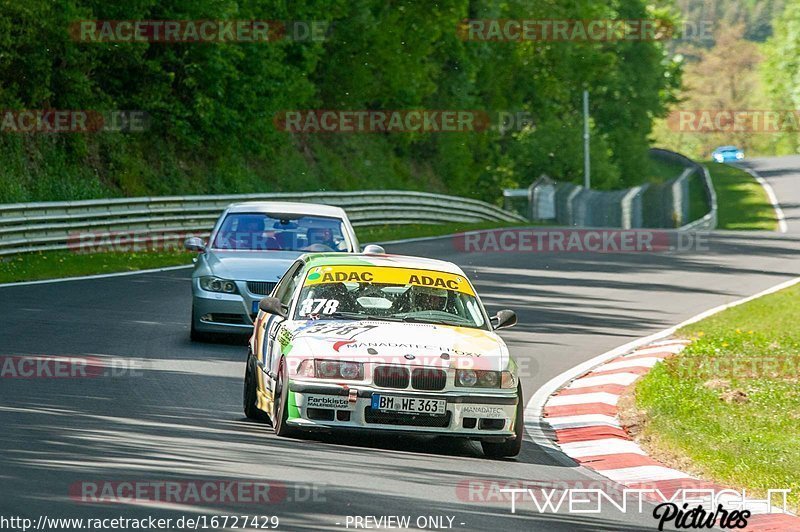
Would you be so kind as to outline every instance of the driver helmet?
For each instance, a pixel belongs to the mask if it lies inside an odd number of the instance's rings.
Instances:
[[[413,289],[413,305],[414,311],[444,311],[447,305],[448,293],[446,289],[428,287],[416,286]]]

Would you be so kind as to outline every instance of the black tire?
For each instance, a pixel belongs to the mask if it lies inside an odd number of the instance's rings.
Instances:
[[[287,424],[288,414],[288,401],[289,387],[285,363],[282,359],[280,366],[274,392],[274,402],[273,424],[276,435],[280,437],[292,437],[298,432]]]
[[[243,409],[247,418],[259,421],[267,421],[268,417],[266,413],[257,408],[257,366],[255,358],[251,355],[248,355],[248,359],[245,370],[243,393]]]
[[[484,453],[487,458],[500,458],[515,457],[520,453],[524,434],[524,406],[521,384],[518,384],[518,402],[515,419],[515,438],[500,443],[492,442],[480,442]]]

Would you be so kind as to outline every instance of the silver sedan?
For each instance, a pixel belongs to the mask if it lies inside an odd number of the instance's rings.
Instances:
[[[260,300],[269,294],[290,265],[301,255],[308,252],[332,252],[353,253],[361,251],[354,230],[344,210],[337,207],[316,204],[279,202],[248,202],[230,205],[222,214],[215,225],[208,242],[196,237],[186,238],[185,249],[199,252],[192,277],[193,297],[191,327],[191,339],[203,341],[216,333],[247,333],[251,331]]]

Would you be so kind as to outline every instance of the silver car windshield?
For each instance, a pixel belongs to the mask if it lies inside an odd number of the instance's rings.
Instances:
[[[478,300],[470,293],[471,289],[464,279],[466,290],[459,287],[451,289],[444,283],[431,282],[427,285],[429,279],[437,279],[434,275],[411,277],[414,283],[391,282],[382,284],[379,274],[357,281],[352,275],[346,280],[336,280],[343,277],[338,271],[332,274],[334,280],[330,282],[313,279],[315,273],[312,269],[300,293],[294,316],[295,320],[326,319],[371,319],[417,323],[429,323],[485,329],[489,328],[485,315]]]
[[[345,235],[342,221],[335,218],[315,216],[305,216],[253,213],[229,213],[225,218],[212,244],[212,248],[217,250],[252,251],[277,250],[292,251],[329,252],[333,251],[346,252],[350,247]]]

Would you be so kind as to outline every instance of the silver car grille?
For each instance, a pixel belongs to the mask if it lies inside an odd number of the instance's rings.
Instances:
[[[247,287],[248,291],[254,294],[261,295],[269,295],[277,283],[275,282],[251,281],[247,281]]]

